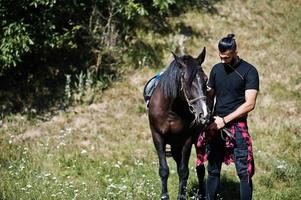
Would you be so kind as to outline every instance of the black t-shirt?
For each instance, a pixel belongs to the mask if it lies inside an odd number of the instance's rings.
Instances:
[[[234,69],[221,63],[214,65],[210,73],[209,81],[207,86],[215,90],[216,101],[215,106],[215,114],[221,117],[223,117],[234,111],[241,105],[245,102],[245,90],[252,89],[259,90],[259,77],[256,68],[247,62],[241,59],[239,63],[234,67]]]

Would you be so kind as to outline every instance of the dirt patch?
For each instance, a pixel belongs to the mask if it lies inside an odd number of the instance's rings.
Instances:
[[[27,140],[31,140],[39,137],[43,134],[43,131],[39,128],[35,128],[37,129],[31,129],[27,130],[22,134],[16,136],[13,140],[13,142],[17,143],[23,141]]]

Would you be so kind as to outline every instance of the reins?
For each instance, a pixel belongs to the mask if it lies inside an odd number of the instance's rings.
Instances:
[[[226,138],[225,139],[224,135],[225,133],[227,137],[228,136],[230,139],[234,139],[234,137],[229,129],[225,127],[224,127],[220,129],[219,129],[221,137],[225,142],[226,140]],[[214,121],[213,116],[212,116],[210,120],[212,122],[208,123],[208,124],[205,129],[207,129],[208,125]],[[214,112],[212,109],[212,113]]]
[[[234,139],[234,137],[229,129],[224,127],[225,128],[220,129],[221,138],[225,141],[226,141],[226,137],[225,139],[223,132],[224,133],[229,137],[231,138],[229,139]]]

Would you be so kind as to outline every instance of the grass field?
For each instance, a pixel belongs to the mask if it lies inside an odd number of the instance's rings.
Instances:
[[[142,89],[146,81],[164,67],[141,66],[138,70],[129,72],[119,81],[106,90],[100,100],[89,105],[80,105],[72,107],[67,111],[57,111],[55,115],[33,118],[18,114],[2,117],[0,133],[0,200],[17,200],[88,199],[148,199],[158,199],[161,192],[157,158],[150,134],[145,107],[142,95]],[[219,39],[229,33],[235,33],[240,56],[256,66],[260,75],[260,92],[255,110],[249,115],[249,125],[253,140],[256,171],[254,178],[254,200],[301,200],[301,41],[301,2],[297,0],[261,0],[227,0],[218,2],[214,6],[215,12],[210,13],[198,10],[188,12],[176,18],[170,19],[172,25],[183,24],[191,29],[193,34],[184,40],[185,51],[195,56],[206,46],[207,54],[204,69],[208,74],[213,64],[219,61],[216,45]],[[239,183],[235,173],[234,165],[223,166],[221,199],[239,199]],[[172,199],[176,199],[178,179],[174,162],[168,158],[170,166],[169,191]],[[145,36],[145,41],[150,43],[157,39],[162,42],[167,42],[172,47],[176,47],[181,36],[176,29],[174,34],[161,38],[151,35]],[[189,191],[193,189],[196,183],[196,175],[194,171],[195,154],[194,149],[190,162],[190,174],[188,186]],[[167,65],[171,60],[171,54],[167,49],[163,62]]]

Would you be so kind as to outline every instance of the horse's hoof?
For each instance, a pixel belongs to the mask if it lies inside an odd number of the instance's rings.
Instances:
[[[164,193],[161,197],[161,200],[169,200],[169,194],[167,192],[165,195]]]

